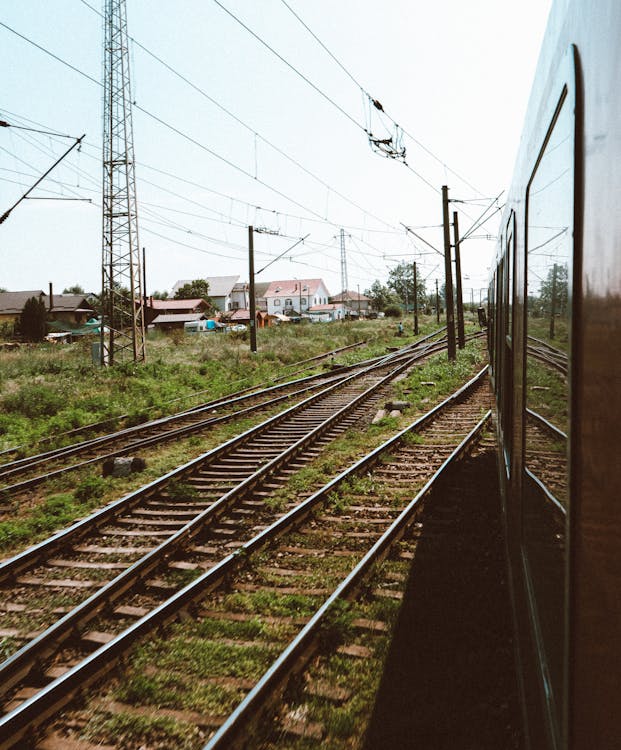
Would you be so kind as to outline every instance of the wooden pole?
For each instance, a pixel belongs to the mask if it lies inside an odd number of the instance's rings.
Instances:
[[[413,262],[413,269],[414,291],[414,335],[419,335],[418,318],[418,310],[417,287],[417,267],[416,262]]]
[[[254,232],[253,227],[251,224],[248,228],[249,256],[249,292],[250,298],[249,302],[250,348],[251,352],[256,353],[257,349],[256,322],[255,280],[254,265],[254,251],[253,240]]]
[[[465,339],[464,320],[461,275],[460,252],[460,242],[458,220],[458,216],[457,212],[453,212],[453,223],[454,237],[455,259],[456,285],[457,317],[457,331],[458,345],[459,349],[464,349],[465,345]]]
[[[448,360],[456,360],[456,351],[454,309],[451,256],[448,187],[442,185],[443,224],[444,236],[445,276],[445,296],[447,331],[447,340]]]

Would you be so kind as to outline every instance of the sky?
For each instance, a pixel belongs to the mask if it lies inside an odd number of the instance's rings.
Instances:
[[[175,0],[126,0],[129,35],[140,247],[146,248],[147,292],[170,290],[177,280],[232,274],[248,281],[248,224],[271,231],[254,235],[256,281],[323,278],[332,294],[341,292],[340,229],[344,230],[348,289],[363,291],[401,262],[415,262],[430,291],[437,279],[443,282],[441,186],[447,185],[462,237],[489,204],[493,218],[461,246],[464,300],[477,299],[486,285],[502,197],[508,187],[551,0],[523,0],[518,6],[505,0],[374,0]],[[0,5],[0,119],[12,124],[70,135],[71,139],[0,127],[0,214],[9,209],[79,136],[86,134],[80,151],[75,150],[10,215],[0,227],[0,287],[10,290],[61,289],[78,284],[88,291],[101,290],[102,37],[101,0],[1,0]],[[365,129],[378,138],[401,137],[406,162],[374,153]],[[384,115],[371,102],[381,102]]]

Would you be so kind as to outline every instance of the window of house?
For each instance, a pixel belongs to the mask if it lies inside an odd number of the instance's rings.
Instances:
[[[290,298],[286,298],[285,301],[285,306],[288,307],[292,307],[292,299]]]
[[[307,304],[307,298],[305,297],[301,297],[300,301],[302,306]]]
[[[279,299],[275,299],[274,302],[274,306],[280,306],[281,302],[281,300]]]

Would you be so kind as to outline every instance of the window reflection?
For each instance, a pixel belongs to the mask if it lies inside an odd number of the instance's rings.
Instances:
[[[565,547],[567,506],[569,501],[567,464],[569,403],[568,367],[570,347],[570,294],[569,281],[572,269],[574,177],[573,160],[574,138],[573,116],[569,102],[560,103],[554,125],[528,190],[527,255],[527,342],[525,440],[525,467],[523,507],[523,539],[536,605],[552,705],[556,706],[556,715],[560,718],[564,675]]]

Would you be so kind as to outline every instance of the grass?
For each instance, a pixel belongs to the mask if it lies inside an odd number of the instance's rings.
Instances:
[[[28,541],[32,541],[43,537],[59,528],[70,524],[86,510],[90,510],[99,504],[98,498],[92,498],[85,503],[80,503],[71,492],[49,496],[27,516],[23,518],[14,518],[0,522],[0,549],[9,549]]]
[[[336,357],[336,362],[353,361],[385,352],[386,345],[394,343],[395,327],[387,321],[367,321],[331,325],[285,326],[259,331],[259,353],[252,356],[247,344],[232,337],[215,335],[170,337],[160,334],[150,334],[148,341],[148,361],[144,364],[125,364],[110,368],[101,368],[91,362],[90,340],[65,346],[37,345],[2,353],[0,360],[0,450],[22,444],[26,453],[33,442],[50,434],[58,436],[63,432],[108,418],[126,415],[125,425],[134,424],[229,394],[249,386],[270,382],[274,376],[293,372],[298,361],[363,340],[370,342],[365,346]],[[320,362],[315,368],[319,372],[323,366]]]

